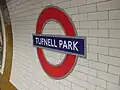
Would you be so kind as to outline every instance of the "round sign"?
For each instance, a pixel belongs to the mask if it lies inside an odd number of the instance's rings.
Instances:
[[[44,26],[48,21],[53,20],[54,20],[60,23],[63,28],[66,35],[69,36],[76,36],[75,28],[74,27],[70,19],[66,13],[64,11],[57,7],[53,6],[48,6],[50,7],[47,7],[43,10],[38,19],[36,29],[36,34],[42,34],[42,29],[43,31]],[[45,57],[43,52],[42,48],[37,48],[37,53],[41,64],[44,70],[47,74],[53,78],[58,79],[62,78],[68,75],[72,70],[76,63],[77,56],[76,55],[68,54],[67,54],[62,63],[63,64],[56,65],[58,66],[52,65],[49,63],[48,62]]]

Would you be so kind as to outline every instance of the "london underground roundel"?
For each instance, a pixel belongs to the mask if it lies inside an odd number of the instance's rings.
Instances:
[[[44,70],[49,76],[53,78],[58,79],[62,78],[66,76],[71,72],[74,67],[76,63],[76,59],[77,59],[79,53],[81,53],[84,57],[85,52],[84,51],[84,42],[85,44],[83,37],[82,40],[78,39],[79,38],[74,38],[75,36],[76,36],[76,32],[74,27],[73,24],[68,16],[64,11],[57,7],[53,6],[48,6],[50,7],[46,7],[41,13],[38,19],[36,27],[36,33],[37,34],[33,35],[33,45],[37,47],[37,52],[39,60]],[[66,36],[51,36],[42,34],[43,29],[46,23],[51,20],[55,20],[55,21],[59,22],[59,23],[62,27],[64,31]],[[53,65],[47,62],[49,61],[46,59],[44,54],[43,51],[44,48],[56,50],[56,51],[67,52],[65,57],[62,63],[58,65]],[[82,47],[80,50],[79,47],[82,46]],[[74,39],[70,38],[73,37],[73,38]],[[72,53],[73,51],[73,55]],[[78,54],[75,54],[76,53]]]

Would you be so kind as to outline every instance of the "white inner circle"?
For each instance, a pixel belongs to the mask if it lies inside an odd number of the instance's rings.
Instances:
[[[54,51],[55,50],[51,50],[43,49],[44,55],[49,63],[53,65],[57,65],[63,62],[64,58],[66,54]],[[50,21],[46,23],[44,28],[42,34],[46,34],[57,35],[65,35],[63,28],[60,26],[60,24],[54,21]]]

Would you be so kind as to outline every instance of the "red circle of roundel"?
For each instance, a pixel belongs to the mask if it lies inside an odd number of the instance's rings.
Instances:
[[[43,10],[38,19],[36,29],[36,34],[42,34],[42,29],[43,31],[44,26],[46,23],[47,22],[50,20],[55,20],[60,23],[63,28],[66,35],[69,36],[74,36],[76,35],[75,32],[74,28],[68,16],[67,15],[67,14],[57,7],[55,7],[51,6],[53,7],[48,7]],[[42,48],[37,48],[37,53],[41,64],[44,70],[47,74],[53,78],[60,79],[58,78],[62,78],[69,74],[73,68],[76,62],[76,57],[77,59],[76,55],[67,54],[62,64],[60,64],[57,66],[56,66],[49,64],[44,55]]]

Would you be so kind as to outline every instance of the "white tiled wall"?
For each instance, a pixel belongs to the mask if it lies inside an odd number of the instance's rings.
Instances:
[[[120,90],[120,0],[6,0],[8,6],[12,24],[13,34],[14,44],[13,42],[14,48],[13,61],[11,77],[10,81],[16,86],[18,90]],[[36,29],[36,25],[37,19],[44,7],[51,4],[57,6],[58,6],[65,10],[72,19],[75,25],[77,32],[79,36],[86,36],[87,38],[87,58],[78,58],[77,63],[73,71],[69,76],[64,79],[59,80],[55,80],[46,75],[46,74],[43,70],[37,56],[36,48],[32,46],[32,34],[35,33]],[[42,33],[52,34],[65,35],[62,29],[59,24],[57,24],[54,22],[49,22],[46,26],[43,31],[45,31]],[[66,54],[57,53],[45,50],[44,51],[46,57],[51,63],[55,62],[56,64],[61,62],[64,58]]]

